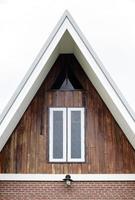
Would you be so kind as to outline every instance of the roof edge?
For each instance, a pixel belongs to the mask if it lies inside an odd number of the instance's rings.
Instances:
[[[78,35],[83,42],[85,46],[95,61],[102,72],[105,76],[108,81],[115,92],[123,105],[131,117],[134,122],[135,122],[135,113],[128,103],[120,90],[114,81],[111,77],[109,73],[104,66],[102,62],[99,58],[95,51],[93,49],[89,42],[84,35],[76,23],[71,15],[68,11],[67,9],[65,12],[66,17],[67,17],[78,34]]]
[[[123,105],[127,111],[134,122],[135,122],[135,113],[126,100],[120,90],[111,77],[109,73],[105,68],[103,64],[92,47],[89,43],[76,23],[68,10],[65,10],[63,14],[60,19],[51,33],[49,37],[41,49],[39,53],[36,57],[27,73],[26,73],[24,77],[17,88],[13,95],[10,99],[2,112],[0,116],[0,125],[4,119],[15,101],[17,97],[23,88],[29,78],[39,62],[47,49],[49,45],[64,22],[67,17],[68,19],[76,31],[78,35],[83,42],[85,46],[103,73],[117,95]]]
[[[6,137],[6,142],[8,138],[11,131],[11,129],[6,130],[7,127],[10,126],[10,123],[14,124],[12,127],[12,129],[14,125],[18,123],[17,120],[20,120],[19,115],[17,118],[15,123],[13,121],[13,116],[12,118],[8,119],[8,115],[9,116],[11,117],[12,109],[13,108],[18,109],[14,107],[16,106],[16,102],[19,98],[23,92],[23,90],[28,84],[33,74],[35,69],[39,66],[40,62],[40,61],[44,60],[44,55],[46,55],[49,50],[50,46],[54,43],[55,43],[55,35],[57,39],[57,33],[59,36],[59,30],[64,27],[64,31],[70,29],[70,30],[73,29],[74,30],[70,32],[75,32],[76,37],[72,39],[78,38],[78,42],[77,44],[81,43],[81,44],[88,53],[89,57],[91,57],[97,67],[104,78],[106,83],[108,83],[109,86],[111,90],[113,90],[114,95],[116,96],[120,103],[120,105],[124,111],[125,115],[128,115],[128,119],[126,122],[127,125],[126,128],[131,125],[133,125],[132,128],[133,133],[135,136],[134,129],[134,125],[135,119],[131,114],[128,109],[123,99],[119,90],[113,81],[109,74],[104,67],[102,63],[90,45],[88,41],[85,37],[72,17],[68,11],[66,10],[51,33],[49,37],[45,43],[37,56],[32,64],[30,68],[27,72],[25,76],[19,85],[17,89],[3,112],[3,116],[2,116],[0,121],[2,137],[6,132],[7,130],[8,134]],[[123,112],[119,110],[122,119],[125,118]],[[135,149],[135,145],[130,139],[130,143],[134,146]],[[18,105],[19,110],[21,106],[21,105],[20,101]],[[116,107],[119,109],[118,105],[116,103]],[[27,97],[27,93],[25,93],[25,97]],[[44,66],[42,63],[42,68],[44,68]],[[112,99],[112,95],[110,95],[111,100]],[[14,111],[14,116],[16,113],[16,111]],[[5,120],[7,123],[7,125],[5,125]],[[3,142],[2,146],[6,143],[4,142]],[[103,88],[104,86],[106,84],[103,84]],[[2,125],[4,127],[2,130]],[[69,27],[66,25],[69,24]],[[130,122],[132,123],[130,125],[129,121]],[[27,102],[24,103],[27,104]],[[29,104],[30,100],[28,103]],[[71,29],[70,28],[71,25]]]
[[[30,68],[29,69],[26,73],[21,82],[20,83],[12,96],[5,107],[0,115],[0,126],[2,122],[5,118],[12,106],[16,100],[18,96],[22,90],[29,78],[39,62],[49,46],[51,42],[55,36],[59,29],[62,25],[67,17],[69,17],[70,14],[69,13],[66,9],[65,11],[56,25],[49,36],[49,37],[45,43],[36,57],[32,63]]]

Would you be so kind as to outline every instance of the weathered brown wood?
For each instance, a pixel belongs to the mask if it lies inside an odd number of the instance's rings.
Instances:
[[[0,173],[77,173],[135,173],[135,152],[122,131],[90,81],[73,55],[61,55],[57,60],[37,93],[18,124],[12,135],[0,154]],[[55,106],[70,107],[77,107],[81,106],[85,107],[85,151],[86,157],[85,163],[49,163],[48,147],[49,139],[49,129],[48,125],[49,111],[49,107],[57,107]],[[72,63],[74,72],[84,89],[85,90],[75,90],[69,91],[51,90],[51,87],[59,74],[61,69],[63,66],[65,56],[69,64]]]

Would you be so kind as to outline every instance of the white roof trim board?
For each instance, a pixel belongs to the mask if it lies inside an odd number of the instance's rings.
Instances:
[[[12,174],[7,173],[3,174],[0,174],[0,181],[63,181],[63,178],[64,180],[66,174]],[[71,174],[73,181],[135,181],[135,174],[78,174]]]
[[[75,44],[74,50],[74,54],[80,63],[89,78],[95,87],[107,106],[132,145],[135,149],[135,117],[133,112],[125,100],[101,62],[93,50],[75,22],[67,10],[65,12],[58,23],[47,41],[41,50],[16,91],[10,100],[8,104],[0,117],[0,151],[1,151],[20,119],[30,103],[49,71],[57,58],[59,54],[59,43],[62,37],[67,30]]]

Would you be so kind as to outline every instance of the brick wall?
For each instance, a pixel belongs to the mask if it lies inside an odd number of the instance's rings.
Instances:
[[[135,200],[135,182],[74,182],[71,188],[66,188],[63,182],[0,182],[0,200],[47,200],[51,199],[56,200],[54,199],[64,200],[73,199],[82,200],[80,199],[87,200],[85,199],[94,200]]]

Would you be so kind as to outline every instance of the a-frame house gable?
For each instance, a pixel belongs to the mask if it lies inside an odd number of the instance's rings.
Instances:
[[[3,112],[1,117],[0,132],[0,151],[3,147],[12,133],[17,124],[30,103],[54,63],[61,51],[73,53],[76,57],[85,72],[93,84],[112,114],[119,125],[134,148],[135,148],[135,126],[134,115],[125,102],[123,98],[103,66],[95,53],[92,49],[68,11],[66,11],[63,15],[50,36],[48,40],[33,63],[31,67],[17,90],[7,106]],[[68,38],[71,44],[68,50],[67,42]],[[65,41],[62,46],[63,39]]]
[[[122,130],[120,128],[105,104],[73,54],[60,54],[28,107],[0,154],[1,159],[0,168],[1,175],[12,174],[16,174],[16,178],[20,174],[29,174],[33,173],[38,175],[41,173],[46,175],[49,174],[77,174],[89,175],[93,173],[100,174],[106,173],[110,174],[131,173],[135,173],[135,152]],[[78,125],[79,118],[75,113],[77,108],[77,112],[82,111],[84,117]],[[85,129],[83,136],[85,137],[80,137],[81,133],[79,126],[83,121]],[[60,116],[64,109],[67,115],[63,116],[63,121]],[[61,129],[62,122],[67,121],[62,132]],[[71,88],[68,83],[70,79],[72,86]],[[70,130],[69,121],[73,125]],[[72,116],[69,112],[72,109]],[[65,136],[66,134],[66,139],[61,139]],[[71,160],[71,150],[73,156]],[[72,134],[68,131],[71,130]],[[78,157],[80,158],[78,162]]]

